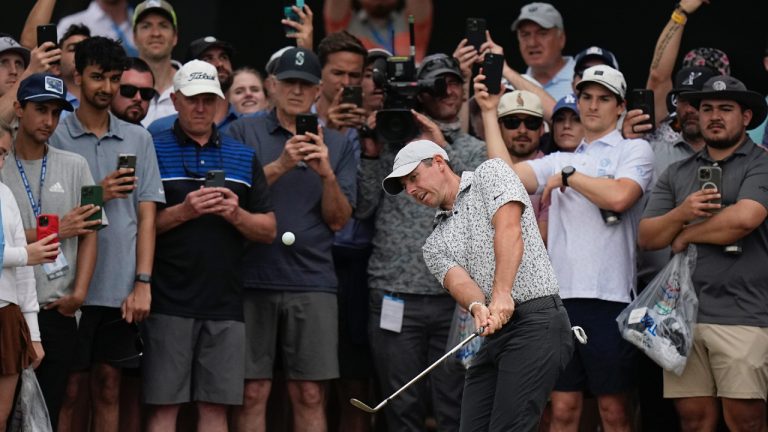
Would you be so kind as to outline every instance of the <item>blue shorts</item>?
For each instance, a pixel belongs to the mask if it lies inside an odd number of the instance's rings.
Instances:
[[[564,299],[563,303],[573,326],[581,326],[587,334],[588,344],[576,344],[573,356],[555,385],[555,391],[588,391],[595,395],[615,394],[631,390],[635,384],[634,378],[636,371],[637,349],[622,338],[615,319],[628,304],[594,299]]]

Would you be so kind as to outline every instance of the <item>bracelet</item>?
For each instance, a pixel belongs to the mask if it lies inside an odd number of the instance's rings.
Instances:
[[[677,9],[672,12],[671,16],[671,20],[680,25],[685,25],[687,21],[687,16],[682,13],[678,10]]]
[[[479,301],[474,301],[469,304],[467,309],[470,314],[470,315],[474,317],[474,315],[472,312],[472,308],[476,305],[484,305],[484,303]]]

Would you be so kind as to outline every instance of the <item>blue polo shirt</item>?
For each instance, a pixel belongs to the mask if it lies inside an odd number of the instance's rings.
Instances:
[[[573,92],[572,86],[575,64],[574,58],[570,56],[563,57],[566,63],[551,80],[542,86],[545,91],[557,101],[562,98]],[[533,77],[531,68],[527,68],[526,74]]]
[[[322,218],[321,206],[322,196],[322,181],[313,169],[298,166],[279,178],[270,186],[277,222],[277,239],[271,244],[249,244],[243,268],[245,288],[287,291],[306,291],[337,292],[337,281],[331,253],[334,234]],[[265,115],[237,120],[231,125],[227,133],[254,148],[259,159],[266,165],[276,160],[282,152],[286,141],[292,137],[291,133],[280,125],[274,110]],[[324,139],[328,149],[330,162],[341,190],[354,208],[356,201],[356,177],[357,167],[353,147],[344,135],[334,130],[324,128]],[[296,239],[293,245],[287,246],[282,243],[281,236],[286,231],[294,232]]]
[[[235,227],[218,215],[204,215],[157,235],[152,287],[153,300],[152,307],[153,312],[199,319],[243,321],[241,263],[247,241]],[[262,167],[253,150],[228,136],[220,135],[215,127],[208,143],[202,146],[190,139],[177,127],[178,123],[173,128],[167,129],[153,135],[161,177],[166,194],[166,205],[158,206],[158,211],[182,203],[188,194],[203,185],[205,174],[208,170],[225,170],[226,186],[238,195],[240,207],[252,213],[264,213],[273,211]]]

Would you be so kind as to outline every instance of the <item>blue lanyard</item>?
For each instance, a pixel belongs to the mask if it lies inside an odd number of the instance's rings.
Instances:
[[[116,22],[110,20],[112,24],[112,28],[123,47],[129,57],[138,57],[139,55],[138,51],[135,46],[130,43],[125,34]],[[130,7],[128,7],[127,16],[128,14],[129,20],[133,15],[133,9]]]
[[[39,201],[35,201],[29,182],[24,169],[18,158],[15,158],[16,165],[19,171],[22,181],[27,193],[30,203],[35,214],[35,216],[39,216],[41,214],[42,202],[42,190],[46,174],[47,162],[47,154],[45,154],[42,160],[39,189]]]
[[[384,37],[369,23],[366,24],[373,37],[379,45],[383,48],[387,48],[387,44],[391,49],[391,53],[395,56],[395,38],[393,33],[394,27],[391,17],[387,27],[387,35]],[[389,40],[389,43],[386,42]]]

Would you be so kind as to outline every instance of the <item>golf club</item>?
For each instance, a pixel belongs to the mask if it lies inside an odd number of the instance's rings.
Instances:
[[[374,408],[372,408],[361,401],[354,398],[350,399],[350,403],[357,408],[370,413],[375,413],[385,406],[388,402],[427,374],[442,362],[456,352],[473,339],[483,333],[485,327],[481,327],[466,338],[445,354],[426,369],[386,399],[380,403]]]

